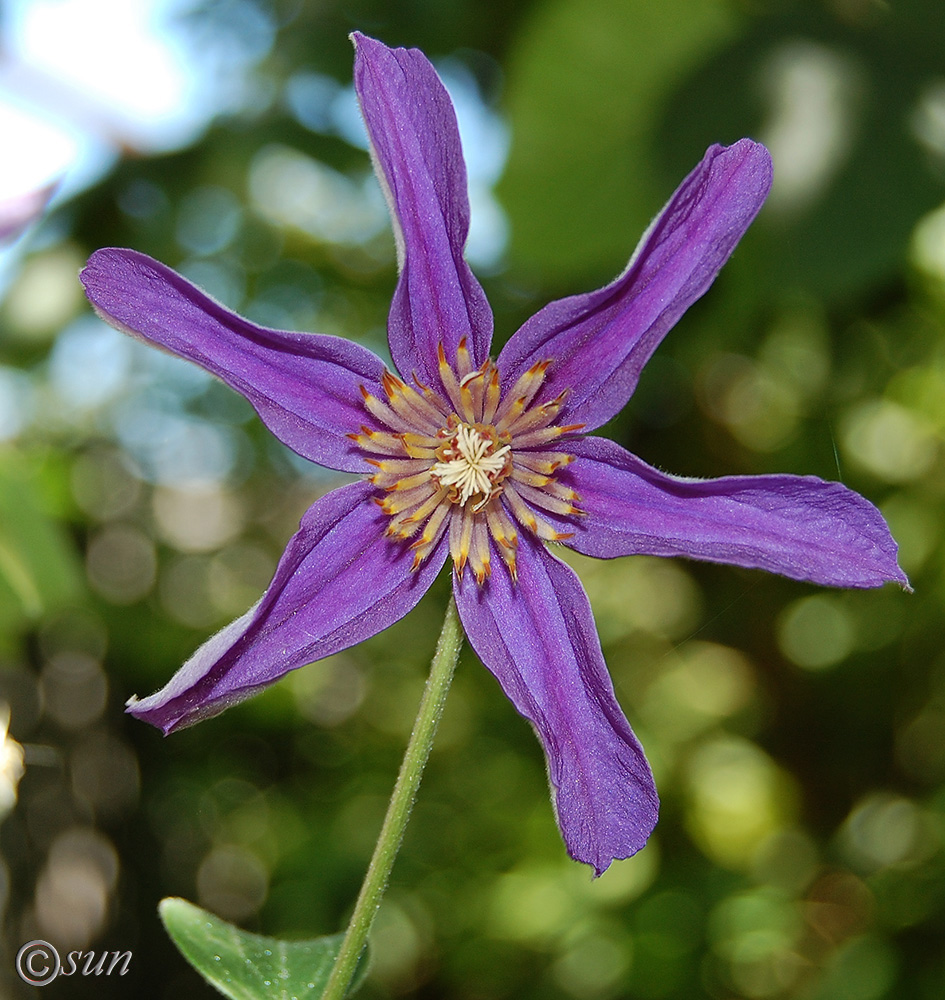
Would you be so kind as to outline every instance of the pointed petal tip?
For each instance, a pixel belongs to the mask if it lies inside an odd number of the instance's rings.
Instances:
[[[726,147],[722,146],[718,147],[719,153],[738,158],[741,162],[742,166],[751,170],[757,175],[757,186],[759,194],[762,200],[768,195],[773,179],[773,162],[770,152],[764,144],[755,140],[745,137]]]
[[[740,194],[755,206],[750,213],[752,219],[767,198],[773,181],[773,162],[770,152],[764,144],[753,139],[746,137],[727,145],[717,143],[708,147],[702,161],[693,172],[721,167],[730,178],[729,183],[735,184]]]
[[[80,278],[85,280],[83,276],[93,275],[99,267],[110,262],[111,260],[123,257],[149,259],[139,252],[128,248],[110,247],[103,247],[95,250],[91,253],[85,265],[80,271]]]
[[[587,865],[593,869],[593,879],[599,878],[608,870],[613,862],[628,860],[644,849],[647,845],[658,821],[660,802],[654,787],[651,800],[641,807],[640,826],[630,833],[625,843],[610,849],[605,849],[598,843],[596,855],[588,851],[583,851],[575,845],[566,843],[567,854],[574,860]]]
[[[125,713],[160,730],[163,736],[167,736],[177,728],[176,720],[169,722],[160,718],[161,713],[148,708],[148,704],[153,698],[140,699],[137,695],[133,695],[125,702]]]
[[[883,586],[885,583],[890,582],[897,584],[902,591],[907,594],[913,594],[914,590],[908,577],[898,564],[894,563],[894,568],[885,579],[880,582],[877,586]]]
[[[114,325],[114,321],[104,312],[97,300],[99,291],[103,283],[107,278],[107,271],[110,266],[115,263],[115,255],[120,252],[115,248],[100,248],[92,253],[78,274],[79,280],[82,285],[87,299],[101,319]],[[125,251],[130,254],[134,251]]]
[[[94,251],[80,270],[78,276],[89,302],[99,317],[108,324],[139,339],[141,335],[130,326],[111,315],[116,301],[116,289],[123,290],[153,269],[173,274],[156,260],[136,250],[116,247],[104,247]]]
[[[355,51],[356,58],[357,57],[364,43],[376,42],[377,41],[356,30],[349,33],[348,37]]]
[[[377,60],[384,53],[393,53],[411,50],[393,48],[378,39],[356,30],[349,33],[348,37],[353,46],[355,55],[355,82],[358,86],[358,66],[366,61]]]
[[[94,280],[98,268],[104,257],[106,257],[112,248],[101,248],[96,250],[90,255],[85,264],[79,271],[79,279],[86,291],[88,296],[90,285]]]
[[[722,148],[740,152],[744,155],[756,158],[761,162],[771,162],[770,152],[764,144],[749,137],[743,137],[727,147]]]

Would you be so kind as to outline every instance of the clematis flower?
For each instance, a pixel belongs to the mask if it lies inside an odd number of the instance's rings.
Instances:
[[[680,556],[766,570],[828,586],[875,587],[890,579],[906,584],[887,525],[873,505],[838,483],[785,475],[693,480],[665,475],[609,440],[590,435],[626,404],[650,355],[688,306],[705,292],[756,214],[769,190],[772,166],[766,148],[747,139],[710,149],[650,226],[624,272],[606,288],[551,303],[531,318],[491,360],[492,316],[486,297],[463,257],[469,218],[465,170],[453,107],[430,63],[418,50],[393,49],[356,33],[355,81],[379,179],[391,206],[400,276],[389,315],[389,346],[396,373],[366,348],[338,337],[263,329],[228,311],[167,267],[130,249],[103,249],[93,254],[81,276],[93,306],[108,323],[205,367],[247,397],[270,430],[299,455],[322,465],[363,477],[316,500],[289,543],[266,593],[254,607],[204,644],[160,692],[129,703],[128,712],[168,732],[218,713],[301,666],[372,636],[409,612],[449,558],[460,619],[474,650],[537,734],[546,755],[556,814],[568,852],[599,872],[641,849],[657,820],[658,800],[647,760],[615,698],[587,597],[575,573],[549,549],[549,542],[602,558],[639,554]]]

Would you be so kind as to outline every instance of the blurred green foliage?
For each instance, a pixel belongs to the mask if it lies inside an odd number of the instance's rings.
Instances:
[[[943,24],[937,0],[815,0],[771,3],[532,0],[528,3],[255,0],[275,41],[250,72],[244,97],[190,147],[168,155],[124,157],[104,180],[63,207],[36,235],[0,308],[0,394],[17,405],[0,447],[0,691],[27,762],[16,805],[2,822],[5,985],[11,996],[29,995],[11,972],[16,948],[36,936],[82,948],[134,951],[130,975],[54,986],[70,998],[212,996],[166,940],[154,908],[163,895],[182,895],[254,932],[303,938],[338,930],[355,895],[397,769],[447,597],[444,578],[405,621],[361,646],[295,673],[265,695],[165,741],[121,712],[125,698],[161,685],[202,639],[255,601],[304,508],[338,480],[295,459],[261,429],[248,406],[208,378],[98,326],[79,297],[75,270],[97,246],[130,245],[183,270],[232,307],[272,326],[343,334],[380,350],[395,271],[392,243],[364,150],[348,140],[340,108],[349,94],[352,28],[425,49],[449,78],[470,81],[480,116],[508,127],[511,149],[496,194],[510,237],[503,253],[499,225],[481,271],[502,339],[548,299],[598,285],[621,270],[642,228],[709,143],[751,135],[771,143],[778,181],[768,205],[709,294],[689,312],[649,365],[633,401],[608,431],[645,459],[684,476],[782,471],[841,479],[879,504],[891,522],[915,591],[831,592],[751,572],[665,560],[573,561],[587,585],[618,694],[650,756],[665,805],[647,850],[595,880],[565,857],[552,817],[538,744],[472,654],[464,655],[393,883],[376,925],[366,998],[722,1000],[935,1000],[945,979],[945,539],[945,96],[942,89]],[[210,2],[192,21],[203,29],[235,5]]]

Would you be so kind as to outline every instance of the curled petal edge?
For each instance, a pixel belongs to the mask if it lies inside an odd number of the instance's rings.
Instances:
[[[417,571],[412,571],[413,557],[408,548],[394,543],[382,535],[388,519],[371,500],[375,490],[368,482],[356,482],[340,488],[317,500],[303,518],[299,530],[288,544],[265,596],[251,609],[201,646],[163,689],[144,699],[131,698],[126,711],[162,730],[166,734],[215,715],[267,687],[292,670],[349,647],[387,628],[413,608],[429,587],[447,557],[442,542]]]

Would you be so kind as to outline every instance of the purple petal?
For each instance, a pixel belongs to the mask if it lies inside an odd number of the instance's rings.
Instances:
[[[397,245],[400,275],[389,318],[390,351],[396,367],[407,378],[415,370],[423,381],[438,385],[437,345],[442,341],[449,361],[455,360],[457,344],[464,336],[475,367],[488,357],[492,333],[492,315],[487,299],[463,257],[469,224],[466,172],[455,114],[449,96],[427,58],[417,49],[392,49],[357,32],[351,35],[356,47],[354,79],[371,144],[376,171],[390,207]]]
[[[567,389],[571,395],[561,418],[594,429],[619,412],[634,391],[642,368],[663,338],[689,306],[705,293],[762,205],[771,184],[772,165],[766,148],[745,138],[730,147],[714,145],[676,191],[644,235],[624,273],[611,284],[595,292],[552,302],[525,323],[502,351],[497,362],[506,388],[536,362],[553,359],[540,399],[550,399]]]
[[[468,571],[454,586],[461,620],[474,650],[498,680],[518,711],[533,724],[545,751],[558,821],[570,856],[593,866],[598,875],[614,860],[628,857],[643,847],[657,820],[658,801],[652,775],[642,750],[614,696],[587,597],[575,574],[528,535],[520,536],[518,584],[513,584],[504,568],[495,571],[482,588]]]
[[[257,326],[231,312],[166,266],[133,250],[107,248],[95,252],[80,275],[95,311],[109,324],[196,363],[221,378],[248,399],[272,432],[293,450],[313,462],[342,471],[361,472],[370,471],[355,444],[345,436],[368,421],[360,388],[361,384],[377,394],[384,365],[372,352],[354,343],[334,336],[276,331]]]
[[[577,457],[561,477],[581,495],[578,504],[588,516],[569,520],[549,517],[561,531],[576,531],[564,544],[584,554],[605,558],[633,554],[680,556],[765,570],[827,586],[866,588],[894,580],[908,588],[908,580],[896,562],[897,547],[880,512],[867,500],[840,484],[809,476],[774,475],[729,477],[707,480],[684,479],[661,473],[609,440],[592,436],[568,446]]]
[[[254,694],[292,670],[360,642],[394,623],[411,610],[433,581],[444,560],[446,549],[443,543],[413,572],[410,548],[382,537],[389,520],[371,500],[376,491],[368,482],[355,482],[319,498],[302,519],[299,531],[290,541],[265,596],[250,610],[200,647],[162,690],[142,700],[132,699],[127,711],[168,733],[209,717]]]

